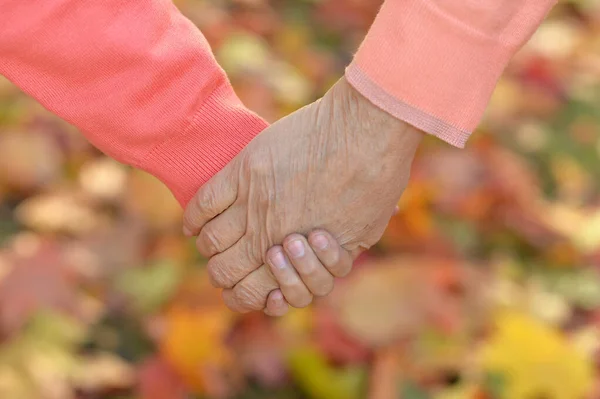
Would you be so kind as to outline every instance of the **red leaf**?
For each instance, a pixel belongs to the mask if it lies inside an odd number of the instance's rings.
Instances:
[[[186,399],[186,390],[183,383],[174,371],[170,368],[168,364],[159,357],[153,357],[143,362],[138,372],[138,394],[141,399]]]
[[[81,315],[79,306],[82,302],[77,300],[74,288],[78,281],[78,277],[74,271],[67,266],[58,246],[51,242],[42,242],[34,236],[22,239],[31,240],[28,244],[21,242],[14,253],[9,254],[7,258],[12,265],[12,269],[9,273],[0,283],[0,327],[4,332],[9,334],[19,329],[33,314],[42,309],[51,309],[60,310],[75,316]]]

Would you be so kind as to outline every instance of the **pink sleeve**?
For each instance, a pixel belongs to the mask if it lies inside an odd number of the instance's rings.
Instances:
[[[481,119],[498,79],[512,56],[530,37],[557,0],[387,0],[384,4],[346,73],[346,78],[360,92],[385,111],[458,147],[463,147],[469,136]]]
[[[79,128],[95,146],[117,160],[146,170],[163,181],[183,205],[190,199],[198,188],[224,166],[257,134],[267,126],[263,120],[245,108],[233,91],[224,72],[217,64],[206,41],[195,26],[181,14],[169,0],[0,0],[0,72],[50,110]]]

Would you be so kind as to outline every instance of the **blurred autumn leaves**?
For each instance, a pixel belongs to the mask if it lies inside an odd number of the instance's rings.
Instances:
[[[457,150],[432,139],[425,143],[413,168],[412,182],[381,243],[358,261],[354,271],[329,297],[277,321],[258,314],[239,316],[225,310],[218,292],[211,288],[193,243],[180,237],[181,211],[169,192],[152,177],[110,161],[90,146],[76,130],[51,115],[5,80],[0,83],[0,397],[14,399],[134,398],[147,399],[220,398],[402,399],[594,399],[600,397],[600,156],[600,2],[587,0],[560,2],[528,47],[518,54],[497,87],[485,120],[464,151]],[[214,1],[180,0],[175,3],[203,30],[246,105],[272,121],[319,97],[342,73],[380,5],[376,0],[265,1],[261,0]]]

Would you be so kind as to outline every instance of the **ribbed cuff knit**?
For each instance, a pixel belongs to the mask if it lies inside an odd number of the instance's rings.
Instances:
[[[379,107],[398,118],[457,147],[463,147],[470,134],[480,122],[496,84],[511,57],[530,37],[556,0],[481,0],[474,2],[459,0],[432,1],[424,0],[386,0],[346,73],[347,80],[362,94]]]
[[[244,107],[229,84],[224,84],[212,93],[197,111],[188,128],[181,134],[175,134],[167,141],[156,147],[148,154],[139,166],[160,179],[173,193],[182,206],[186,205],[199,188],[235,157],[252,139],[268,126],[264,120]]]

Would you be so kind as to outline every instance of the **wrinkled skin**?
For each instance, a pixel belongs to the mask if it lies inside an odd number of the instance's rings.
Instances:
[[[317,227],[329,232],[345,250],[355,254],[374,245],[381,237],[409,178],[411,164],[423,134],[373,105],[342,79],[321,99],[276,122],[253,140],[241,153],[199,190],[185,210],[184,228],[190,236],[198,234],[197,245],[200,252],[210,258],[207,266],[213,284],[224,289],[224,301],[234,311],[244,312],[263,309],[269,293],[280,286],[267,264],[267,252],[274,244],[280,244],[288,234],[296,232],[305,235]],[[308,305],[285,297],[292,306],[300,307]]]

